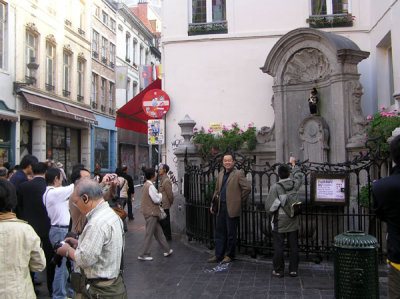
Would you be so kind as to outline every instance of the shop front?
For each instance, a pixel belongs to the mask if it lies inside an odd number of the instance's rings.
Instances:
[[[18,141],[19,139],[18,161],[28,154],[34,154],[41,162],[47,159],[62,163],[67,174],[70,174],[73,166],[78,163],[82,163],[89,170],[91,166],[90,162],[90,124],[98,124],[92,112],[85,107],[80,106],[65,102],[55,97],[22,91],[18,96],[20,111],[20,123],[17,130]]]
[[[17,117],[7,113],[3,110],[0,109],[0,166],[3,166],[7,162],[11,164],[12,166],[15,165],[15,155],[14,151],[15,145],[15,125],[18,120]]]
[[[92,125],[91,146],[94,150],[91,154],[91,171],[93,172],[96,164],[100,164],[101,172],[106,173],[115,172],[117,165],[117,130],[114,124],[116,119],[106,117],[101,115],[95,114],[95,117],[99,125]]]

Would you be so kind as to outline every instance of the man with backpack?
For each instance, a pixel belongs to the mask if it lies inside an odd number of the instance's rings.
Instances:
[[[283,163],[278,169],[279,181],[272,186],[268,195],[265,205],[266,211],[272,215],[271,225],[272,229],[274,253],[273,260],[273,270],[272,275],[280,278],[284,276],[284,257],[283,253],[285,236],[286,236],[290,247],[289,270],[289,275],[293,277],[297,277],[299,259],[298,254],[298,248],[297,244],[299,225],[299,220],[297,216],[301,204],[298,195],[298,191],[302,184],[304,175],[295,164],[295,158],[290,156],[290,163],[292,167]],[[293,173],[293,179],[289,177],[291,172]]]

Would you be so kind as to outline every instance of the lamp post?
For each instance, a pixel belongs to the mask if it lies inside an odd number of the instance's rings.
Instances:
[[[39,65],[40,64],[35,63],[35,57],[30,57],[30,61],[27,65],[27,67],[29,70],[30,76],[25,76],[25,82],[19,82],[17,81],[13,82],[13,87],[14,93],[18,93],[22,87],[35,84],[36,82],[36,70],[38,69]]]

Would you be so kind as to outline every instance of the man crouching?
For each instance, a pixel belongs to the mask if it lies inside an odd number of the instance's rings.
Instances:
[[[64,256],[73,260],[83,271],[85,283],[82,284],[81,292],[84,298],[101,298],[104,296],[110,296],[123,299],[127,298],[126,290],[121,273],[124,241],[123,225],[119,216],[110,208],[108,203],[104,201],[102,190],[97,182],[87,179],[80,179],[76,185],[73,195],[72,201],[86,217],[88,222],[78,240],[71,238],[66,238],[64,245],[57,250],[57,254]]]

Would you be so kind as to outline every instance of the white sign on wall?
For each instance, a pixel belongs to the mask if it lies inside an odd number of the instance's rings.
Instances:
[[[162,119],[152,119],[148,120],[148,144],[151,145],[159,145],[164,144],[164,120]]]

